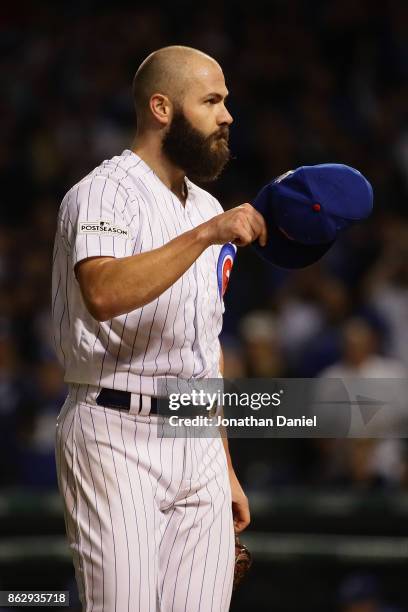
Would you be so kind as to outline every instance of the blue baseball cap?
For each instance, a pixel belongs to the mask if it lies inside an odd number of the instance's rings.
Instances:
[[[268,262],[284,268],[302,268],[319,260],[331,247],[340,233],[355,223],[367,218],[371,213],[373,205],[373,190],[366,178],[357,170],[347,165],[327,163],[313,166],[302,166],[286,173],[273,180],[260,191],[252,204],[264,217],[268,231],[268,241],[264,248],[257,241],[252,245],[257,253]]]

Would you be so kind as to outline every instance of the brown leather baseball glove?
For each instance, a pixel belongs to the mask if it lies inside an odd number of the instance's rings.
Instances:
[[[252,564],[252,556],[250,552],[246,546],[241,543],[237,534],[235,534],[235,564],[234,573],[233,588],[234,592],[248,572]]]

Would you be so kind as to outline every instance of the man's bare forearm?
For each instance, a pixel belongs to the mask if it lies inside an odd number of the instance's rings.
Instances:
[[[79,264],[77,273],[85,303],[93,316],[100,321],[107,320],[141,307],[157,298],[182,276],[209,245],[208,233],[204,224],[185,233],[159,248],[145,253],[123,258],[110,258],[100,257],[83,261]]]
[[[195,228],[186,232],[159,248],[145,253],[123,258],[97,257],[79,262],[76,272],[85,304],[93,317],[100,321],[108,320],[141,307],[157,298],[182,276],[207,247],[214,244],[223,244],[230,241],[240,246],[244,246],[259,238],[261,244],[265,244],[267,237],[266,225],[261,215],[249,204],[244,204],[214,217]]]

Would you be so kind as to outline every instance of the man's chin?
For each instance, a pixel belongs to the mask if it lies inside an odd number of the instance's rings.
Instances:
[[[214,181],[218,178],[221,173],[220,171],[220,173],[211,175],[207,175],[205,176],[201,174],[197,174],[191,173],[188,174],[188,178],[194,182],[199,183],[209,183]]]
[[[221,164],[223,165],[219,165],[216,169],[204,176],[205,175],[195,176],[194,178],[190,177],[193,180],[195,180],[202,183],[209,183],[214,181],[218,179],[222,173],[224,169],[227,164],[228,160]]]

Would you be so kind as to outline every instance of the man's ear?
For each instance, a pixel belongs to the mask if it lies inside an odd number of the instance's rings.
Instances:
[[[172,106],[170,101],[168,97],[162,94],[156,93],[151,96],[150,101],[150,109],[153,116],[162,126],[166,126],[169,122],[171,117],[172,110]]]

